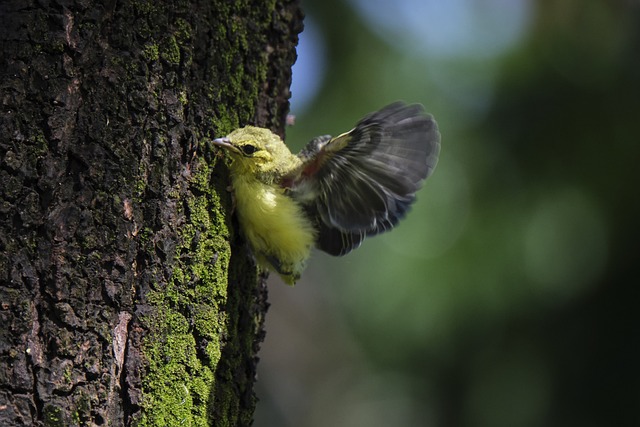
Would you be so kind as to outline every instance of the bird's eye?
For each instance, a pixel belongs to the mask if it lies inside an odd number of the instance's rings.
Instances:
[[[241,146],[241,148],[242,152],[246,155],[251,155],[255,153],[258,150],[256,146],[248,144]]]

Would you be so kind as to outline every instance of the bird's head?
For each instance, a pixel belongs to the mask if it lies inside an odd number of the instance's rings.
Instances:
[[[293,156],[279,136],[267,129],[251,126],[247,126],[234,131],[226,137],[213,140],[213,144],[220,146],[227,150],[232,160],[231,169],[234,174],[250,174],[260,178],[271,175],[281,175],[291,168],[297,157]]]

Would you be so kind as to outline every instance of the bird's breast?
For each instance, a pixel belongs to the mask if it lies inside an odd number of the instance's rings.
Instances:
[[[300,259],[307,259],[315,240],[315,232],[311,223],[300,206],[292,199],[284,194],[284,190],[279,187],[268,185],[253,179],[239,177],[234,179],[233,184],[236,200],[236,210],[243,231],[255,251],[262,254],[273,255],[285,262],[296,262]]]

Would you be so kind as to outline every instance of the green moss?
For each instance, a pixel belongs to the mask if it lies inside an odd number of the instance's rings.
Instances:
[[[175,36],[169,36],[164,42],[161,47],[160,52],[160,57],[166,61],[170,64],[175,65],[180,65],[180,48],[176,39]]]
[[[178,99],[181,103],[184,107],[185,106],[188,104],[188,100],[186,91],[182,90],[181,90],[178,95]]]
[[[132,2],[133,7],[136,13],[143,15],[153,14],[153,13],[157,12],[157,2],[150,0],[137,0]]]
[[[76,424],[79,424],[82,419],[86,419],[90,417],[91,407],[91,397],[85,393],[81,393],[76,399],[76,410],[73,415],[74,420]]]
[[[72,365],[67,365],[64,370],[63,375],[64,380],[70,385],[72,385]]]
[[[142,161],[138,163],[138,168],[135,181],[134,180],[133,196],[133,200],[138,203],[142,202],[144,194],[148,184],[148,170],[149,166],[147,161]],[[146,137],[150,138],[153,137],[149,135]]]
[[[52,53],[59,54],[64,52],[66,44],[63,40],[56,39],[51,42],[50,47]]]
[[[149,61],[153,61],[158,60],[160,56],[159,52],[159,48],[157,44],[155,43],[147,43],[144,47],[143,54],[144,58]]]
[[[171,307],[164,307],[152,317],[163,329],[162,336],[156,336],[153,344],[147,346],[146,353],[149,363],[149,373],[145,381],[145,388],[154,392],[145,394],[145,416],[140,424],[152,426],[167,425],[181,425],[186,421],[188,425],[207,425],[206,402],[206,391],[204,398],[202,390],[208,390],[213,386],[214,370],[215,366],[200,359],[196,351],[196,340],[191,332],[188,319]]]
[[[175,36],[181,41],[191,40],[193,30],[190,24],[185,20],[181,18],[177,18],[174,24],[176,29]]]
[[[46,137],[41,129],[37,129],[36,132],[37,132],[33,137],[33,154],[38,157],[43,156],[48,152],[49,148]]]
[[[149,372],[145,381],[145,416],[139,425],[179,425],[185,422],[191,425],[208,425],[207,404],[214,382],[215,370],[222,352],[219,333],[227,328],[225,315],[220,309],[226,302],[226,287],[230,248],[228,241],[229,232],[223,222],[224,214],[220,209],[219,197],[209,185],[211,169],[207,163],[203,161],[195,164],[186,201],[189,221],[181,227],[180,238],[181,243],[177,249],[171,278],[164,289],[150,292],[147,296],[148,302],[156,306],[158,311],[143,320],[153,331],[146,341],[145,353],[149,363]]]
[[[219,131],[219,135],[215,136],[225,136],[230,133],[235,129],[239,127],[239,120],[236,114],[232,113],[230,114],[226,114],[223,112],[218,116],[211,116],[211,126]],[[224,110],[223,105],[219,109]]]
[[[52,405],[46,405],[43,410],[43,415],[44,425],[48,427],[64,427],[65,425],[63,418],[63,414],[61,409]]]

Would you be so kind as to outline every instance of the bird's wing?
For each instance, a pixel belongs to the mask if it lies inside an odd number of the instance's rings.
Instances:
[[[313,139],[299,155],[303,164],[285,179],[289,194],[301,204],[315,221],[318,229],[318,248],[334,255],[343,255],[359,246],[364,237],[376,234],[391,228],[404,216],[415,197],[415,193],[435,168],[440,150],[440,135],[435,121],[419,104],[409,105],[400,102],[396,102],[366,116],[352,130],[337,137],[324,136]]]

